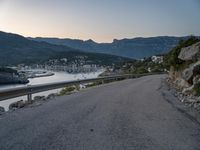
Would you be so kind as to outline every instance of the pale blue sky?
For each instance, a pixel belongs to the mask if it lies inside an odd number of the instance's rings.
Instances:
[[[98,42],[110,42],[115,38],[119,39],[124,38],[144,37],[164,35],[182,36],[191,34],[200,35],[200,0],[0,0],[0,30],[8,32],[12,32],[24,35],[25,36],[30,36],[37,37],[35,36],[54,37],[69,38],[92,39]]]

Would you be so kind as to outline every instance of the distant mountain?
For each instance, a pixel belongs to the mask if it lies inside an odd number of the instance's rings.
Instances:
[[[50,44],[46,42],[39,42],[31,40],[19,35],[10,33],[0,32],[0,64],[1,66],[8,65],[23,63],[29,64],[42,63],[51,59],[63,58],[67,58],[69,61],[74,62],[78,62],[75,60],[81,59],[88,63],[104,64],[108,64],[117,63],[122,61],[129,60],[129,59],[121,57],[111,55],[94,53],[84,52],[82,52],[76,49],[71,48],[67,46]]]
[[[51,44],[62,45],[68,46],[73,48],[83,50],[81,51],[92,52],[103,53],[121,56],[133,58],[137,58],[135,59],[147,57],[154,55],[161,54],[169,53],[170,49],[176,46],[180,40],[185,38],[187,37],[176,37],[162,36],[158,36],[160,37],[140,38],[126,39],[118,40],[114,39],[112,43],[97,43],[92,40],[82,41],[84,40],[68,39],[48,38],[43,38],[39,37],[35,38],[28,38],[35,41],[40,41],[51,43]]]

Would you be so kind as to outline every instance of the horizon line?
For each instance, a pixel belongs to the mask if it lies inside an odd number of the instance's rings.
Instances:
[[[99,44],[106,43],[113,43],[116,39],[117,41],[124,40],[128,40],[140,38],[148,38],[163,37],[187,37],[191,36],[200,37],[200,35],[189,34],[185,35],[163,35],[147,36],[135,36],[131,37],[117,38],[113,38],[112,41],[106,42],[101,42],[91,39],[93,38],[86,39],[76,38],[70,37],[72,38],[68,37],[50,36],[28,36],[18,33],[7,31],[0,30],[0,32],[8,33],[10,34],[14,34],[22,36],[26,38],[42,38],[57,39],[64,40],[68,39],[73,40],[78,40],[83,41],[85,42],[90,40],[94,42]]]

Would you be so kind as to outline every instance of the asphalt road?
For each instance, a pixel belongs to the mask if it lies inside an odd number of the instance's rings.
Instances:
[[[131,79],[112,83],[90,89],[87,89],[68,96],[59,97],[36,107],[22,109],[0,116],[0,150],[200,150],[200,125],[196,122],[190,119],[166,100],[161,93],[161,79],[165,77],[164,75],[154,75],[135,79]]]

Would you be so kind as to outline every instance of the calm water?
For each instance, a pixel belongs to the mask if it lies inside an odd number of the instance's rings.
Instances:
[[[30,82],[28,84],[22,85],[8,85],[0,86],[0,90],[7,89],[9,89],[19,87],[23,87],[31,85],[35,85],[49,83],[59,82],[64,81],[68,81],[81,79],[94,78],[99,77],[97,76],[103,72],[103,70],[98,70],[100,71],[95,72],[80,74],[71,74],[63,72],[55,72],[54,71],[55,75],[47,77],[45,77],[29,79]],[[27,100],[27,97],[25,96],[21,96],[23,97],[19,97],[15,98],[0,102],[0,106],[3,106],[7,111],[10,104],[19,100]],[[52,90],[35,94],[33,94],[33,98],[35,96],[41,95],[39,96],[46,96],[50,94],[51,93],[57,93],[62,89],[55,89],[57,90]]]

